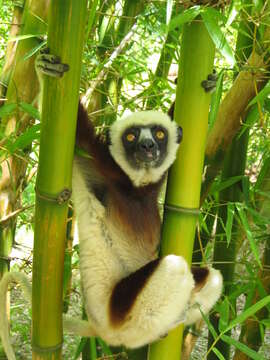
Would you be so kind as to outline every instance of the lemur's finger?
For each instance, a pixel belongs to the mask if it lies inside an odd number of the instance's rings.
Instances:
[[[44,74],[55,77],[62,77],[64,73],[68,71],[69,69],[69,65],[67,64],[57,63],[53,63],[42,61],[36,63],[37,68]]]

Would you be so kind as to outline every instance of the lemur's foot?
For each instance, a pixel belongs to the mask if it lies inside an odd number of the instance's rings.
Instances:
[[[61,63],[61,60],[59,56],[56,56],[49,53],[49,48],[45,48],[45,49],[41,51],[39,55],[37,56],[35,64],[37,71],[41,72],[41,73],[52,77],[61,78],[64,74],[66,72],[69,70],[69,66],[70,65]]]
[[[213,73],[208,75],[206,80],[204,80],[201,82],[201,86],[204,88],[205,92],[210,92],[210,93],[214,92],[216,88],[216,84],[218,76],[215,70],[213,70]]]

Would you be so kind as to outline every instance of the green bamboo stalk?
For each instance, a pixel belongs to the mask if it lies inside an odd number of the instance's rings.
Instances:
[[[15,64],[14,60],[16,52],[16,49],[18,42],[14,41],[9,41],[7,45],[5,56],[5,62],[1,72],[0,81],[0,98],[4,98],[6,96],[6,92],[9,82],[12,71]],[[22,21],[23,10],[24,6],[24,1],[22,0],[21,5],[19,2],[15,2],[13,14],[12,21],[9,34],[9,38],[14,38],[19,34]],[[0,100],[0,106],[4,103]]]
[[[169,174],[166,198],[166,204],[191,209],[198,209],[200,202],[200,192],[202,172],[207,129],[210,95],[205,93],[200,84],[213,69],[214,53],[214,45],[203,23],[198,19],[192,23],[184,25],[183,31],[180,62],[179,67],[179,78],[176,95],[175,120],[183,127],[183,141],[177,158]],[[184,212],[175,212],[165,208],[162,235],[162,243],[161,254],[164,255],[173,253],[184,257],[190,263],[191,259],[197,216],[192,213]],[[181,356],[181,346],[183,325],[174,330],[164,339],[150,346],[149,360],[179,360]],[[200,62],[198,67],[198,58]]]
[[[214,125],[209,133],[207,140],[205,165],[207,165],[207,169],[202,187],[202,200],[205,198],[213,181],[221,168],[227,150],[232,140],[239,130],[241,126],[239,119],[243,116],[249,103],[266,84],[268,81],[268,76],[266,76],[269,70],[269,58],[265,56],[264,50],[268,47],[270,36],[270,31],[266,30],[262,41],[260,41],[260,46],[253,51],[235,80],[232,86],[224,98],[219,108],[217,118]],[[265,16],[269,16],[267,11]]]
[[[51,53],[61,57],[62,62],[70,64],[70,71],[60,79],[45,77],[43,98],[39,164],[36,185],[36,203],[34,253],[33,267],[32,322],[33,359],[61,359],[62,337],[63,271],[67,213],[68,207],[68,202],[59,203],[53,200],[58,198],[60,194],[68,193],[71,189],[71,178],[79,91],[81,63],[87,4],[86,0],[56,0],[50,3],[50,11],[48,33],[48,43]]]
[[[33,37],[18,42],[14,58],[12,51],[14,49],[11,45],[8,51],[12,56],[6,59],[5,67],[4,80],[8,82],[8,86],[6,94],[7,99],[6,104],[16,103],[20,101],[31,103],[37,94],[38,84],[37,78],[34,69],[34,57],[24,60],[24,56],[40,42],[38,38]],[[27,161],[24,161],[15,156],[11,156],[4,161],[1,160],[2,175],[0,179],[0,190],[1,194],[0,207],[0,218],[6,217],[20,206],[20,196],[22,189],[22,179],[24,178],[27,165]],[[16,15],[18,21],[22,23],[20,30],[20,35],[43,33],[45,26],[44,22],[37,19],[46,18],[48,0],[36,1],[27,0],[24,7],[22,20],[20,14],[21,10],[16,7],[13,20]],[[16,222],[14,217],[7,222],[0,225],[0,278],[9,268],[9,257],[14,241]],[[18,111],[16,113],[1,119],[1,124],[7,137],[12,133],[23,131],[30,123],[31,117],[27,115],[22,117],[22,113]],[[14,27],[11,34],[16,34],[18,30]]]
[[[228,297],[231,292],[231,287],[233,282],[237,252],[239,245],[239,227],[238,222],[234,219],[232,227],[232,234],[229,246],[224,233],[223,224],[227,224],[227,203],[243,202],[244,198],[242,191],[241,180],[220,192],[219,199],[221,206],[219,210],[219,219],[217,229],[217,234],[214,249],[213,262],[216,263],[215,267],[220,270],[223,276],[224,284],[224,295]],[[239,133],[236,134],[231,144],[225,157],[221,179],[225,181],[234,176],[244,176],[246,164],[248,142],[249,138],[248,128],[239,138]],[[246,11],[242,13],[242,20],[239,26],[235,55],[239,66],[250,56],[253,46],[253,39],[254,25],[249,23],[247,17],[252,7],[248,7]],[[230,357],[230,345],[220,340],[214,345],[226,359]],[[219,333],[218,321],[219,322],[216,312],[209,317],[217,333]],[[209,360],[217,360],[218,356],[213,352],[208,355]],[[208,345],[209,349],[214,340],[209,331]],[[247,5],[252,3],[247,1]]]
[[[258,351],[263,342],[263,335],[265,332],[265,326],[259,321],[267,318],[268,314],[267,308],[262,308],[256,315],[256,320],[253,318],[248,318],[242,326],[239,340],[255,351]],[[270,218],[270,203],[269,199],[270,187],[270,159],[268,156],[265,160],[257,180],[256,187],[257,192],[256,201],[257,209],[266,220]],[[270,241],[269,234],[266,234],[262,259],[263,268],[259,271],[258,276],[264,290],[266,294],[270,293],[270,247],[269,245]],[[236,349],[234,360],[248,360],[248,356]],[[252,304],[256,303],[262,297],[257,289],[252,300]]]

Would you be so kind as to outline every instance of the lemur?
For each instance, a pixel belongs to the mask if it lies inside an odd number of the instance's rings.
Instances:
[[[129,348],[136,348],[152,342],[161,338],[180,323],[191,324],[201,318],[201,312],[208,313],[221,295],[222,287],[222,277],[219,271],[212,268],[189,267],[184,257],[173,255],[158,257],[161,222],[158,206],[158,195],[169,168],[175,159],[182,136],[182,129],[166,114],[156,111],[141,111],[124,117],[114,122],[110,128],[105,142],[102,136],[97,135],[85,109],[79,103],[76,137],[76,145],[85,152],[88,156],[75,156],[73,168],[73,201],[76,213],[80,247],[80,268],[83,297],[88,320],[70,319],[64,318],[64,328],[77,334],[88,336],[100,336],[110,345],[123,345]],[[29,297],[31,297],[31,287],[27,279],[22,274],[10,273],[3,278],[0,284],[0,315],[5,321],[0,321],[0,332],[5,350],[9,360],[15,359],[8,335],[7,322],[5,311],[5,294],[8,284],[12,280],[22,283]],[[65,65],[61,66],[60,58],[45,53],[38,56],[37,67],[46,76],[61,77],[69,68]]]

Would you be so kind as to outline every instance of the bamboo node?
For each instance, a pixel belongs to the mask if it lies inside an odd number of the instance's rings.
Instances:
[[[40,347],[32,343],[32,348],[33,352],[38,354],[51,353],[56,352],[62,349],[63,341],[58,344],[54,346],[43,348],[45,347]]]
[[[41,199],[58,203],[60,205],[61,205],[65,203],[70,199],[72,192],[70,189],[65,188],[59,193],[54,195],[43,192],[42,192],[35,187],[36,196]]]
[[[199,215],[200,213],[200,208],[189,208],[175,205],[165,204],[164,207],[166,210],[173,211],[179,213],[184,213],[194,215]]]

